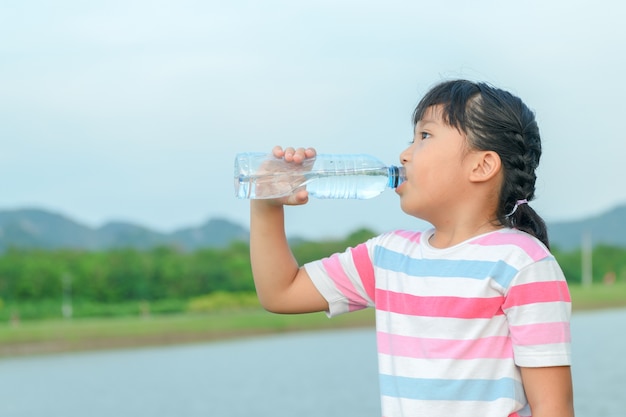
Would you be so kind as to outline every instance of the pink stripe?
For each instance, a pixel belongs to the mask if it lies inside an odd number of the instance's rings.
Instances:
[[[492,233],[472,241],[472,244],[476,244],[488,246],[496,246],[509,244],[518,246],[526,252],[533,260],[537,261],[545,258],[551,255],[546,250],[534,240],[527,235],[514,233]]]
[[[345,273],[339,259],[338,253],[331,256],[331,257],[323,259],[322,263],[327,272],[333,279],[337,288],[350,302],[349,311],[353,311],[361,309],[367,306],[367,302],[358,292],[349,278]]]
[[[483,358],[498,359],[511,358],[513,354],[511,342],[507,336],[498,336],[466,340],[457,340],[424,338],[396,335],[382,332],[378,332],[377,337],[378,349],[380,353],[404,357],[427,359],[472,359]]]
[[[440,296],[419,296],[382,290],[378,289],[376,293],[376,308],[379,310],[408,315],[416,316],[460,318],[466,319],[483,318],[491,318],[504,313],[501,308],[503,297],[477,298],[448,297]]]
[[[400,236],[409,240],[409,241],[419,243],[421,238],[422,232],[418,232],[406,230],[398,230],[394,232],[394,234]]]
[[[351,250],[353,260],[365,290],[370,299],[374,300],[375,294],[375,281],[373,264],[372,264],[366,244],[360,244]]]
[[[511,336],[514,344],[523,346],[530,345],[536,345],[562,343],[567,343],[571,342],[571,336],[569,324],[566,322],[553,322],[551,323],[541,323],[516,326],[510,326]]]
[[[535,303],[548,302],[571,302],[569,291],[565,281],[548,281],[546,282],[537,282],[518,285],[511,287],[509,292],[503,305],[503,309],[507,309],[516,306],[526,305]]]

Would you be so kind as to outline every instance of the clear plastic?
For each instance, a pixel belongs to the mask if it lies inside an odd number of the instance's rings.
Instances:
[[[241,199],[267,199],[288,196],[305,187],[311,196],[323,199],[368,199],[378,196],[388,188],[395,188],[405,180],[404,168],[391,165],[386,165],[371,155],[359,154],[320,154],[301,163],[287,162],[270,154],[249,152],[238,154],[235,159],[234,174],[236,196]]]

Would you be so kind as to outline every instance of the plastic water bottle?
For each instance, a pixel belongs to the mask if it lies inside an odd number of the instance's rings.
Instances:
[[[276,158],[272,154],[251,152],[237,154],[234,167],[235,193],[239,199],[271,199],[290,195],[305,187],[311,196],[323,199],[368,199],[379,195],[388,188],[395,188],[405,180],[404,168],[391,165],[386,165],[373,156],[362,154],[319,154],[314,158],[307,158],[301,163],[287,162],[282,158]]]

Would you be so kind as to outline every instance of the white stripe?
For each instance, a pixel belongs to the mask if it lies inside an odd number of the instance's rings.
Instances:
[[[510,319],[512,325],[527,325],[551,322],[569,322],[571,313],[571,303],[559,301],[557,302],[549,302],[529,304],[513,307],[507,310],[506,314]]]
[[[479,297],[483,298],[503,296],[503,292],[499,291],[499,285],[492,280],[488,279],[481,280],[468,278],[414,277],[403,273],[391,272],[377,268],[375,271],[377,276],[376,283],[377,288],[383,290],[419,296],[439,296],[443,295],[453,297]]]
[[[558,279],[565,280],[564,274],[555,259],[546,259],[530,265],[520,270],[514,282],[515,285],[519,285],[529,283],[550,282]]]
[[[567,343],[560,343],[556,344],[538,345],[540,353],[537,352],[537,347],[532,345],[528,346],[514,346],[515,358],[515,362],[518,366],[525,367],[563,366],[571,365],[571,346]]]
[[[401,357],[396,357],[385,354],[378,354],[380,374],[394,374],[399,376],[412,377],[419,374],[421,378],[432,378],[436,379],[440,378],[451,379],[487,379],[510,378],[521,380],[518,369],[511,365],[513,358],[503,359],[477,359],[467,360],[445,359],[424,359]]]
[[[410,316],[377,310],[376,317],[377,329],[382,332],[391,333],[403,336],[443,339],[449,339],[453,337],[458,340],[469,339],[473,339],[480,337],[507,336],[508,332],[507,318],[504,315],[495,317],[491,319],[464,319],[433,317]],[[389,325],[393,322],[393,328]]]

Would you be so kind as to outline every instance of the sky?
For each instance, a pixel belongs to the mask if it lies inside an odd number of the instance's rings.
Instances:
[[[183,0],[35,1],[3,1],[0,5],[0,210],[41,207],[96,228],[110,221],[132,222],[163,232],[200,225],[211,219],[225,219],[248,227],[249,202],[234,197],[233,162],[238,152],[271,150],[274,145],[315,147],[320,153],[369,153],[392,165],[412,137],[411,113],[422,95],[439,81],[456,78],[488,82],[518,95],[536,112],[544,148],[533,206],[547,221],[575,220],[600,214],[626,202],[624,163],[626,137],[623,124],[626,92],[624,80],[626,33],[622,20],[626,12],[626,2],[559,0],[502,1],[328,0],[203,1]],[[340,237],[364,226],[379,233],[394,228],[423,228],[428,225],[401,212],[396,194],[389,190],[379,197],[362,201],[313,200],[304,207],[287,207],[287,233],[312,238]]]

